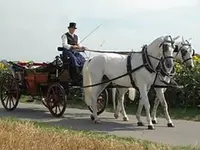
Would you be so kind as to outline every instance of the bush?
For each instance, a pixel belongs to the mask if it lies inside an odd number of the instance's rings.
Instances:
[[[2,78],[3,72],[4,74],[7,70],[5,66],[1,63],[0,64],[0,79]]]
[[[180,85],[183,85],[184,87],[182,90],[178,89],[170,88],[167,90],[165,94],[169,104],[172,107],[183,107],[187,108],[190,107],[194,108],[200,105],[200,57],[199,55],[195,55],[197,56],[194,56],[194,63],[195,67],[191,70],[185,69],[185,66],[182,64],[178,62],[177,62],[175,66],[176,68],[176,74],[174,78],[176,82]]]

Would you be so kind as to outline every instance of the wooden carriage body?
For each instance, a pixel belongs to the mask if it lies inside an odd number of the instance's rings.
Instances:
[[[37,97],[41,100],[45,107],[49,109],[50,113],[55,117],[59,117],[63,115],[65,111],[67,103],[67,97],[70,97],[70,95],[74,95],[72,90],[82,89],[82,84],[77,83],[73,82],[70,76],[73,75],[70,71],[71,68],[70,65],[69,57],[65,56],[64,58],[62,53],[60,56],[56,56],[54,61],[50,63],[31,63],[21,62],[3,61],[4,65],[9,69],[9,73],[4,74],[0,83],[0,99],[3,106],[6,110],[11,111],[15,109],[18,105],[21,95],[25,95],[32,96],[33,98]],[[101,114],[105,109],[107,105],[108,97],[108,93],[105,89],[99,96],[97,101],[100,102],[100,106],[102,106],[103,101],[103,107],[101,107],[99,107],[98,114]],[[58,47],[58,51],[62,51],[63,53],[63,48]],[[90,111],[92,112],[92,108],[88,106]],[[61,64],[58,64],[60,60]]]
[[[18,79],[22,84],[24,89],[22,89],[23,93],[22,94],[34,96],[40,96],[42,93],[42,95],[46,94],[44,92],[47,90],[48,86],[54,82],[58,82],[64,84],[68,83],[70,77],[69,76],[69,72],[68,70],[61,67],[60,68],[55,66],[51,64],[43,63],[32,63],[31,66],[31,68],[24,68],[18,71],[16,71],[16,75]],[[16,64],[22,67],[25,67],[29,65],[28,63],[22,63],[20,62]]]

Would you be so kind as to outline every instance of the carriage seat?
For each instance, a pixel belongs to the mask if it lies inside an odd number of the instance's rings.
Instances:
[[[67,56],[66,58],[66,56],[64,57],[63,51],[64,53],[65,48],[61,47],[57,47],[57,50],[63,53],[61,55],[60,53],[60,57],[63,62],[64,66],[64,68],[66,68],[70,65],[69,61],[70,63],[69,59],[71,58]]]
[[[64,49],[63,47],[57,47],[58,52],[59,51],[62,51],[63,53]]]

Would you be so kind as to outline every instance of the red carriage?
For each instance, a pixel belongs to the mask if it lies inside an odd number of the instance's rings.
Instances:
[[[7,110],[10,111],[14,110],[17,106],[22,95],[28,95],[33,97],[35,96],[39,96],[44,105],[48,108],[53,117],[59,117],[63,115],[66,109],[67,103],[67,97],[70,93],[71,89],[82,89],[81,85],[77,86],[78,85],[74,86],[71,80],[70,75],[70,66],[68,58],[63,58],[62,53],[60,56],[56,56],[54,61],[50,63],[32,63],[16,62],[3,61],[4,65],[10,70],[8,73],[4,73],[1,80],[0,89],[0,96],[3,107]],[[102,113],[105,109],[108,101],[108,93],[105,89],[99,97],[98,102],[98,114]],[[58,48],[59,51],[62,51],[62,48]],[[91,107],[89,111],[92,111]]]

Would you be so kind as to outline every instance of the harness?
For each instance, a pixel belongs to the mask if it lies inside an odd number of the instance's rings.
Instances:
[[[144,67],[151,73],[156,72],[153,68],[152,64],[148,56],[147,47],[147,45],[144,45],[142,51],[143,66],[142,64],[141,67],[141,68]],[[128,74],[133,88],[137,89],[139,91],[138,87],[136,86],[132,76],[133,71],[132,73],[132,69],[131,60],[132,53],[130,53],[127,58],[127,72],[130,74]],[[151,57],[153,57],[152,55]]]
[[[157,88],[165,88],[170,87],[181,88],[184,86],[178,86],[178,85],[173,79],[174,84],[171,84],[167,82],[163,79],[164,80],[160,79],[161,82],[165,84],[166,85],[155,85],[156,80],[158,76],[161,77],[173,77],[175,73],[175,67],[173,66],[172,70],[169,74],[167,71],[164,65],[164,59],[169,58],[174,58],[171,56],[167,56],[167,58],[164,54],[164,50],[163,53],[164,58],[163,56],[161,59],[159,59],[150,55],[148,55],[147,49],[147,45],[144,45],[141,52],[130,52],[128,56],[127,57],[127,63],[126,67],[128,72],[120,76],[116,77],[112,79],[108,79],[103,81],[103,82],[91,85],[83,86],[83,88],[86,88],[96,86],[103,84],[108,83],[126,76],[128,75],[130,79],[132,87],[138,90],[139,92],[139,90],[135,83],[133,79],[132,73],[144,67],[151,73],[156,73],[156,74],[152,87]],[[142,56],[143,64],[133,69],[132,68],[131,61],[131,57],[133,53],[142,53]],[[151,57],[159,61],[159,62],[158,66],[154,69],[150,60],[149,57]],[[171,43],[173,48],[174,48],[174,41],[172,40],[170,41],[164,41]],[[182,51],[183,45],[180,49],[177,49],[177,56],[180,50],[182,54]],[[167,46],[162,42],[159,47],[163,46],[163,49]],[[185,62],[193,58],[189,58],[182,61]],[[190,46],[190,44],[185,44],[184,46],[186,45]],[[121,87],[125,87],[123,86],[118,86]],[[182,59],[184,56],[182,55]],[[90,58],[89,63],[91,60]],[[117,53],[116,51],[115,53]]]
[[[145,45],[142,50],[142,55],[143,63],[145,64],[144,67],[151,73],[155,73],[156,71],[156,77],[155,75],[154,81],[152,85],[152,87],[157,88],[161,88],[174,87],[178,87],[178,85],[174,80],[175,85],[173,85],[165,81],[160,79],[161,82],[165,84],[166,85],[156,85],[155,83],[158,76],[163,77],[167,76],[170,77],[174,76],[175,72],[175,68],[173,66],[173,70],[169,73],[167,73],[167,71],[164,65],[164,58],[161,58],[161,60],[156,68],[156,70],[154,70],[151,62],[148,56],[147,49],[147,45]],[[132,68],[131,63],[131,55],[130,53],[127,59],[127,72],[131,72]],[[133,88],[137,89],[139,91],[138,87],[136,86],[132,76],[132,73],[130,73],[128,74]],[[158,59],[156,58],[152,57],[155,59]],[[153,56],[148,55],[151,57]]]
[[[162,77],[171,77],[171,82],[175,83],[173,84],[171,84],[161,79],[160,80],[161,82],[165,84],[166,85],[154,85],[154,88],[163,88],[172,87],[179,88],[183,88],[183,86],[178,86],[178,85],[174,79],[172,78],[175,74],[175,69],[174,65],[173,68],[171,72],[169,74],[167,71],[164,65],[164,61],[161,61],[160,65],[156,68],[161,70],[158,73],[162,74],[159,76]],[[187,41],[187,43],[182,43],[182,45],[179,49],[177,45],[176,46],[174,52],[177,52],[176,57],[179,53],[180,51],[181,53],[181,55],[183,62],[184,63],[192,59],[192,57],[185,59],[184,60],[184,56],[185,56],[183,47],[185,46],[189,46],[190,48],[191,44]],[[195,52],[193,48],[193,55],[191,56],[194,56]]]
[[[168,73],[166,68],[164,64],[164,60],[165,59],[161,58],[161,62],[160,63],[157,67],[156,70],[161,70],[159,71],[162,76],[164,77],[169,76],[167,77],[171,76],[171,77],[175,75],[175,68],[173,65],[172,71]]]
[[[134,81],[132,77],[132,73],[144,67],[150,72],[152,73],[157,71],[155,70],[154,70],[152,65],[149,59],[149,57],[151,57],[160,61],[161,60],[150,55],[148,55],[147,50],[147,46],[145,45],[142,50],[142,52],[132,52],[128,55],[127,60],[127,66],[126,64],[127,69],[127,73],[126,73],[122,75],[111,79],[105,80],[99,83],[85,86],[82,87],[85,88],[86,88],[100,85],[111,82],[115,80],[119,79],[128,75],[130,79],[131,83],[133,87],[134,88],[138,89],[138,87],[136,86]],[[131,61],[131,57],[133,53],[142,53],[143,64],[133,69],[132,68]],[[89,61],[91,61],[90,59]]]
[[[192,59],[192,57],[190,58],[184,59],[184,55],[185,56],[183,47],[186,46],[192,47],[191,46],[191,45],[186,39],[187,43],[182,43],[182,45],[179,49],[177,45],[176,49],[178,49],[176,51],[178,56],[179,52],[181,52],[183,63],[184,63]],[[195,54],[195,50],[193,48],[193,52],[192,56],[196,55]]]
[[[161,43],[159,47],[163,46],[163,54],[164,58],[159,59],[155,57],[148,54],[147,49],[147,45],[144,45],[141,52],[130,52],[127,58],[127,63],[126,67],[128,72],[120,76],[110,79],[105,80],[100,83],[95,84],[91,85],[83,86],[83,88],[86,88],[100,85],[111,82],[115,80],[119,79],[128,75],[130,79],[132,87],[138,90],[139,91],[137,86],[136,86],[132,76],[132,73],[144,67],[151,73],[156,73],[156,75],[154,81],[152,85],[154,87],[159,87],[163,88],[170,87],[176,87],[178,86],[171,85],[165,81],[163,80],[159,80],[165,84],[165,86],[155,85],[156,80],[158,76],[163,76],[161,75],[167,76],[171,75],[167,73],[163,63],[164,59],[169,58],[174,58],[171,56],[166,56],[164,55],[164,51],[166,47],[166,46],[165,42],[171,43],[172,47],[174,47],[174,42],[170,36],[171,40],[172,41],[167,41]],[[132,68],[131,61],[131,57],[133,53],[142,53],[142,56],[143,64],[133,69]],[[154,69],[150,60],[149,57],[151,57],[159,61],[159,62],[158,66]],[[174,70],[173,71],[174,73]]]
[[[144,67],[146,64],[142,64],[144,65],[141,65],[137,67],[134,69],[133,69],[126,73],[117,77],[103,81],[99,83],[86,86],[83,86],[83,88],[86,88],[100,85],[111,82],[115,80],[119,79],[133,73],[134,72]],[[131,83],[133,81],[134,82],[132,79]]]

